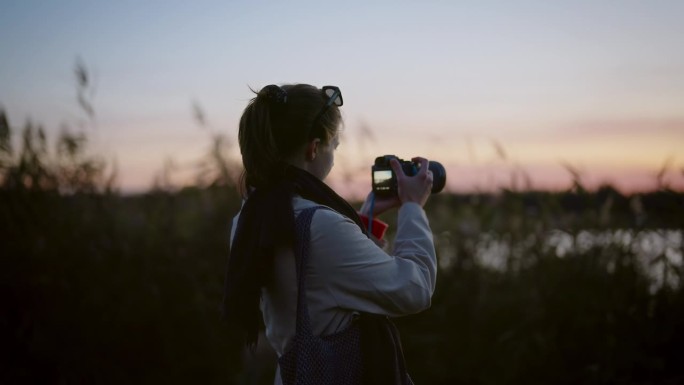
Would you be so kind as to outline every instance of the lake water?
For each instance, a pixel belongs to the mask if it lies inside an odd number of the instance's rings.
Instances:
[[[514,243],[497,234],[491,233],[482,233],[474,240],[465,240],[469,242],[476,242],[472,245],[475,252],[475,259],[478,264],[498,270],[506,269],[509,258],[524,260],[526,251],[535,246],[542,248],[546,254],[551,253],[562,259],[570,253],[583,253],[594,247],[613,247],[623,250],[627,254],[635,255],[643,270],[651,276],[655,287],[679,284],[679,277],[673,269],[681,269],[683,264],[684,234],[683,230],[659,230],[637,231],[628,228],[608,231],[583,231],[573,234],[560,230],[550,231],[540,238],[532,233],[525,239]],[[457,257],[453,242],[460,242],[448,232],[436,235],[436,244],[440,260],[440,267],[447,268],[452,265]]]

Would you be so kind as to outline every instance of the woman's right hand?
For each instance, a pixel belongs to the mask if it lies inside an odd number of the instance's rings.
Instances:
[[[420,164],[420,166],[417,174],[413,176],[409,176],[405,175],[399,162],[395,159],[390,160],[390,164],[397,178],[398,192],[399,199],[402,203],[411,202],[417,203],[421,206],[424,206],[430,196],[433,182],[433,176],[431,171],[429,171],[429,161],[421,157],[416,157],[411,160]]]

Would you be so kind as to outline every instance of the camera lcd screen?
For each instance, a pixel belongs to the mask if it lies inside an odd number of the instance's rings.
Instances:
[[[391,189],[392,175],[392,170],[382,170],[378,171],[373,171],[373,183],[377,191],[388,191]]]

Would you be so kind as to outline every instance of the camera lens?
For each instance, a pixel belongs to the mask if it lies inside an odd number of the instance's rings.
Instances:
[[[441,163],[434,161],[429,161],[429,169],[433,175],[433,184],[431,192],[434,194],[440,192],[445,187],[446,179],[446,171],[444,167]]]

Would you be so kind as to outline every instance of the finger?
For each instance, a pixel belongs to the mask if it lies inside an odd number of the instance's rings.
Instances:
[[[419,171],[417,175],[425,175],[429,169],[429,162],[426,158],[420,157],[415,157],[411,159],[414,162],[418,162],[420,166]]]
[[[390,165],[394,172],[398,180],[402,180],[405,176],[400,164],[399,163],[396,159],[391,159],[390,161]]]

